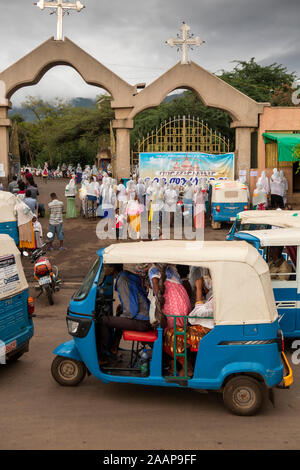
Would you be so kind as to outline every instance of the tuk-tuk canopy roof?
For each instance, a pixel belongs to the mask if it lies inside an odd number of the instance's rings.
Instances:
[[[14,211],[15,206],[17,200],[15,195],[9,192],[4,191],[0,191],[0,223],[3,223],[12,221],[16,221],[16,215]]]
[[[223,189],[221,190],[234,189],[236,190],[241,189],[247,189],[247,185],[244,183],[238,180],[213,180],[215,181],[210,181],[210,182],[216,190],[217,189]]]
[[[240,181],[218,180],[213,182],[212,187],[212,199],[211,197],[212,202],[222,203],[231,202],[239,202],[244,203],[242,202],[248,203],[248,196],[247,185]]]
[[[159,240],[161,241],[122,243],[111,245],[103,250],[103,261],[108,264],[119,263],[123,264],[158,263],[177,264],[206,267],[210,269],[213,284],[214,304],[214,317],[216,325],[268,323],[275,321],[277,314],[268,266],[255,248],[246,242],[210,241],[206,242],[173,240]]]
[[[286,210],[251,210],[238,213],[237,217],[237,221],[239,221],[243,224],[266,224],[283,228],[300,228],[300,211]]]
[[[0,300],[1,300],[24,291],[24,290],[28,288],[28,284],[24,272],[21,260],[21,255],[13,239],[8,235],[4,234],[0,234]],[[7,269],[6,267],[6,260],[10,258],[11,263]]]
[[[300,229],[296,228],[277,228],[279,229],[257,230],[249,231],[245,231],[239,232],[239,236],[243,236],[245,234],[250,235],[258,239],[261,247],[274,246],[300,246]]]

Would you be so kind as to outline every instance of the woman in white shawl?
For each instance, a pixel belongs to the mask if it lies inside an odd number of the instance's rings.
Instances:
[[[77,192],[77,190],[74,177],[72,177],[70,181],[67,185],[65,189],[65,195],[67,199],[67,204],[66,217],[67,219],[72,218],[77,218],[76,203],[75,199]]]
[[[274,168],[273,173],[270,179],[271,201],[272,208],[278,208],[283,209],[284,207],[283,197],[284,195],[285,185],[277,169],[278,168]]]
[[[31,250],[35,249],[35,240],[33,228],[32,219],[34,215],[29,208],[19,196],[17,196],[17,202],[16,200],[15,210],[17,215],[17,219],[19,234],[19,246],[20,250],[25,249]]]
[[[164,211],[169,212],[170,214],[170,225],[173,226],[174,224],[174,212],[175,214],[177,208],[178,194],[175,188],[175,184],[169,184],[167,188],[164,193]]]

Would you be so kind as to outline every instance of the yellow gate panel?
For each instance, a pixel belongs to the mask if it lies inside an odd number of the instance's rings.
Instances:
[[[203,121],[198,118],[187,116],[176,116],[165,121],[160,128],[150,134],[148,133],[146,137],[138,141],[135,146],[136,150],[132,152],[131,161],[132,168],[139,163],[139,152],[198,152],[216,154],[228,153],[230,150],[230,141],[228,139],[207,126]]]

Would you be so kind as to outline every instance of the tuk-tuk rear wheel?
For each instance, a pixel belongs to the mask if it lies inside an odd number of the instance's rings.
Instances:
[[[60,356],[56,356],[52,363],[51,372],[53,377],[60,385],[67,386],[75,386],[79,384],[83,380],[85,376],[87,371],[85,366],[82,362],[72,359]]]
[[[221,227],[221,223],[219,222],[215,222],[212,218],[211,225],[213,230],[218,229],[222,228]]]
[[[237,376],[228,381],[223,390],[223,398],[225,406],[232,412],[235,414],[243,416],[251,416],[256,414],[260,409],[262,405],[264,397],[262,386],[257,380],[249,376]]]

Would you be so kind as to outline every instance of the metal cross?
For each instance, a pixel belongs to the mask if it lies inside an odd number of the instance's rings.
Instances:
[[[74,3],[68,2],[64,2],[63,0],[59,0],[46,2],[45,0],[40,0],[36,3],[33,4],[37,6],[42,10],[48,8],[57,9],[57,40],[63,40],[63,18],[64,10],[77,10],[79,13],[85,6],[79,0]]]
[[[192,34],[189,33],[191,27],[184,23],[183,24],[180,29],[181,29],[182,33],[182,38],[180,38],[178,34],[177,37],[179,38],[175,39],[172,37],[167,41],[166,42],[169,46],[174,47],[175,45],[183,47],[182,48],[182,55],[181,64],[188,64],[188,57],[187,52],[189,47],[194,46],[192,45],[199,47],[202,43],[206,42],[201,40],[198,36],[194,38]]]

